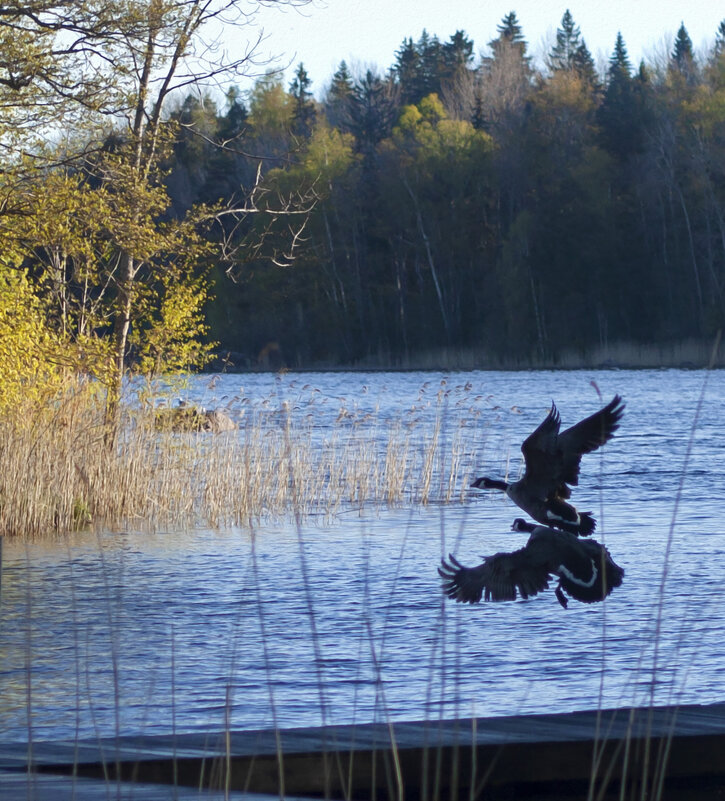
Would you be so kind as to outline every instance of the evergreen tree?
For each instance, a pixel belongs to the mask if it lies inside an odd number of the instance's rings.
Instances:
[[[187,176],[187,194],[185,198],[174,197],[176,213],[180,216],[199,200],[208,201],[217,201],[219,196],[209,198],[205,188],[209,162],[216,150],[215,143],[217,136],[218,120],[217,109],[213,100],[207,95],[198,96],[189,93],[178,110],[170,114],[170,119],[178,123],[178,131],[174,145],[175,162],[184,168]]]
[[[241,139],[245,136],[247,128],[248,112],[237,86],[231,86],[226,94],[226,113],[217,120],[217,138],[221,146],[212,153],[209,166],[204,198],[232,198],[242,187],[252,182],[251,165],[239,152]],[[210,191],[214,187],[215,192]]]
[[[345,61],[343,59],[334,75],[324,101],[325,113],[329,123],[343,131],[348,131],[350,123],[350,108],[354,98],[354,92],[353,81]]]
[[[707,83],[714,89],[722,89],[725,85],[725,19],[719,25],[714,45],[710,54],[707,66]]]
[[[499,38],[514,43],[520,43],[525,45],[522,29],[519,23],[515,12],[513,10],[503,17],[501,23],[496,27],[499,34]]]
[[[475,130],[487,130],[487,125],[483,107],[483,100],[479,91],[476,91],[472,115],[471,122]]]
[[[697,81],[697,68],[695,60],[692,42],[683,22],[681,24],[676,36],[673,50],[670,59],[670,70],[675,73],[680,75],[685,79],[686,83],[691,85]]]
[[[223,140],[227,141],[238,137],[244,130],[247,122],[248,112],[241,97],[240,90],[235,86],[231,86],[226,93],[227,110],[219,125],[219,133]]]
[[[442,55],[444,78],[449,79],[469,68],[470,64],[473,59],[473,51],[474,43],[466,35],[463,30],[458,30],[451,36],[449,41],[443,44],[441,50]]]
[[[483,57],[478,71],[481,79],[479,88],[483,93],[483,103],[484,115],[490,118],[492,111],[495,117],[499,115],[495,109],[519,107],[525,94],[530,90],[533,73],[530,63],[530,57],[526,55],[527,43],[514,11],[505,16],[497,27],[499,36],[488,43],[492,55]]]
[[[378,143],[390,134],[395,114],[396,106],[389,87],[380,76],[368,69],[366,75],[353,85],[353,101],[351,107],[351,130],[357,141],[357,150],[368,157],[372,156]]]
[[[442,46],[437,37],[432,36],[424,29],[416,44],[411,38],[405,39],[396,53],[396,60],[391,70],[392,76],[399,89],[400,102],[404,105],[413,105],[429,94],[440,93],[442,80],[451,75],[460,63],[467,63],[471,56],[473,43],[466,39],[464,32],[459,31],[452,37],[450,43]]]
[[[556,30],[556,43],[549,54],[548,61],[549,66],[552,71],[563,70],[573,70],[578,51],[582,43],[580,29],[576,25],[568,8],[562,18],[561,27]]]
[[[239,145],[233,141],[239,138],[245,128],[247,114],[236,87],[231,87],[227,94],[227,109],[225,114],[220,115],[213,100],[207,96],[188,95],[177,111],[171,114],[170,119],[178,123],[172,166],[167,182],[167,189],[172,202],[173,214],[180,217],[196,203],[201,202],[213,204],[224,198],[231,197],[243,182],[240,172],[241,165],[233,150]]]
[[[518,51],[520,59],[529,58],[526,56],[527,44],[523,35],[522,29],[517,19],[516,13],[512,11],[504,16],[501,23],[497,26],[498,38],[490,41],[489,46],[493,53],[494,60],[500,50],[510,48]]]
[[[629,78],[631,74],[632,69],[627,50],[621,32],[618,32],[615,42],[615,47],[609,61],[608,78],[609,83],[621,77]]]
[[[432,93],[440,93],[440,84],[443,60],[442,55],[441,44],[436,36],[431,37],[424,28],[416,47],[419,58],[419,94],[415,102]]]
[[[716,58],[725,52],[725,19],[719,23],[714,49],[714,54]]]
[[[575,53],[573,61],[573,68],[577,75],[596,92],[600,92],[601,86],[594,62],[590,52],[587,47],[583,38]]]
[[[673,62],[680,68],[684,67],[688,62],[692,62],[694,58],[692,42],[683,23],[682,22],[676,36],[674,47],[671,57]]]
[[[462,30],[457,30],[441,48],[442,62],[440,66],[440,98],[443,102],[448,113],[456,119],[467,119],[473,122],[477,92],[478,75],[472,65],[474,44]]]
[[[603,142],[607,150],[623,160],[638,148],[639,143],[633,133],[633,126],[636,120],[634,87],[631,75],[632,68],[622,34],[618,31],[613,52],[609,60],[607,75],[607,83],[603,101],[598,113]]]
[[[495,182],[496,204],[499,210],[497,224],[500,228],[499,241],[503,240],[531,197],[531,185],[532,163],[527,152],[528,124],[530,117],[534,73],[527,51],[527,43],[514,11],[504,16],[498,27],[498,37],[488,43],[492,54],[483,57],[478,71],[480,78],[478,83],[474,125],[490,134],[497,145],[492,160],[494,173],[497,177]]]
[[[530,57],[526,55],[527,43],[514,11],[504,16],[497,28],[499,36],[488,43],[492,55],[483,57],[479,68],[474,111],[476,127],[485,129],[492,134],[497,128],[504,144],[511,145],[511,134],[523,124],[527,99],[532,87],[533,72],[530,62]]]
[[[401,103],[405,105],[413,104],[419,100],[422,89],[420,82],[420,73],[421,67],[419,53],[411,37],[403,40],[402,46],[395,53],[396,59],[392,72],[397,83],[400,88],[400,95]]]
[[[575,25],[573,18],[568,8],[563,15],[561,27],[557,29],[556,42],[548,57],[548,65],[552,72],[563,71],[573,72],[586,84],[595,91],[599,91],[600,85],[593,59],[584,40],[581,36],[579,27]]]
[[[302,63],[299,63],[295,76],[290,85],[290,93],[293,99],[292,132],[297,136],[309,139],[316,117],[316,110],[312,93],[310,89],[312,83]]]

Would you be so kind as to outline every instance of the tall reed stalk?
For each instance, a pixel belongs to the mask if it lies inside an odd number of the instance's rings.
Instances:
[[[112,447],[105,436],[103,399],[80,383],[70,386],[54,403],[0,420],[0,534],[34,536],[77,529],[91,522],[111,529],[243,525],[291,513],[327,517],[348,509],[381,505],[454,501],[484,443],[479,439],[466,449],[462,432],[470,430],[474,418],[468,413],[445,423],[452,436],[441,438],[442,405],[439,398],[436,413],[425,421],[404,416],[384,420],[343,409],[335,422],[319,425],[312,400],[302,404],[278,403],[276,409],[261,403],[250,414],[231,410],[240,422],[238,429],[220,433],[172,430],[158,425],[158,404],[129,403],[122,410],[120,433]]]

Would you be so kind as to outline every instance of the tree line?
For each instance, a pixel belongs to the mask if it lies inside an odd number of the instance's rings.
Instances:
[[[208,26],[237,15],[239,37],[250,36],[242,1],[96,0],[7,3],[0,18],[0,143],[4,153],[0,185],[0,356],[6,378],[0,405],[28,393],[29,375],[53,386],[68,368],[96,376],[107,389],[112,418],[128,366],[148,374],[209,365],[214,350],[229,367],[406,364],[436,349],[471,349],[507,363],[554,358],[563,350],[619,342],[663,343],[710,336],[723,325],[725,277],[725,21],[718,27],[711,52],[696,55],[684,24],[662,63],[632,64],[620,34],[604,73],[598,70],[572,15],[566,11],[544,64],[536,67],[515,12],[506,15],[482,55],[462,30],[443,43],[426,32],[404,40],[384,75],[372,69],[354,75],[343,61],[319,101],[302,63],[288,86],[270,71],[245,95],[237,87],[250,68],[252,48],[237,60],[212,47],[202,59]]]
[[[564,348],[586,350],[612,343],[666,343],[713,336],[725,320],[725,20],[715,32],[712,51],[697,55],[683,23],[670,53],[658,63],[632,64],[623,37],[618,34],[604,74],[599,73],[578,26],[567,10],[543,66],[535,68],[522,28],[513,12],[504,17],[484,54],[477,59],[473,41],[461,30],[444,43],[424,31],[418,40],[404,39],[385,75],[369,70],[355,77],[342,61],[319,103],[312,96],[310,77],[301,63],[287,88],[272,74],[259,81],[245,104],[237,96],[220,115],[207,98],[186,99],[187,143],[202,129],[237,121],[246,153],[265,153],[268,190],[314,194],[315,202],[303,231],[295,240],[288,219],[267,231],[266,251],[223,268],[237,283],[220,291],[220,267],[210,319],[215,336],[248,365],[273,342],[287,364],[408,363],[424,352],[442,348],[473,349],[505,362],[554,359]],[[190,193],[185,202],[211,198],[225,182],[243,183],[247,154],[219,169],[199,155],[176,150],[179,161],[171,172]]]

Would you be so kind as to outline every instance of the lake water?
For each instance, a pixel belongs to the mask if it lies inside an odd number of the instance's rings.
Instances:
[[[620,430],[606,447],[584,458],[574,503],[599,519],[598,535],[626,571],[624,583],[604,604],[559,606],[551,589],[528,601],[470,606],[444,602],[436,569],[442,554],[452,552],[465,564],[476,564],[480,555],[522,547],[526,536],[508,531],[519,511],[504,496],[460,488],[463,501],[430,505],[345,511],[329,522],[308,518],[219,531],[82,533],[66,540],[29,543],[5,542],[0,611],[0,741],[289,726],[571,710],[626,705],[712,702],[725,700],[725,533],[722,522],[725,505],[725,371],[633,371],[289,374],[204,377],[197,380],[188,396],[209,406],[226,406],[242,422],[266,409],[273,411],[282,404],[309,416],[321,431],[343,418],[359,423],[374,419],[373,437],[389,422],[433,419],[443,409],[443,433],[463,430],[470,443],[470,470],[477,474],[519,470],[521,440],[542,420],[554,398],[566,428],[620,392],[628,405]]]

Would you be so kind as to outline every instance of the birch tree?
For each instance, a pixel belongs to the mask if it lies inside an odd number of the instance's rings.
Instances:
[[[133,332],[134,345],[149,363],[162,364],[160,327],[174,321],[192,340],[204,330],[199,303],[199,268],[208,254],[198,234],[202,224],[214,218],[214,210],[191,209],[184,219],[172,220],[161,167],[174,131],[167,119],[167,107],[174,94],[231,84],[258,69],[257,52],[263,33],[254,26],[255,12],[262,4],[243,0],[62,0],[58,2],[10,0],[0,12],[0,113],[4,118],[0,133],[0,144],[10,156],[16,178],[3,182],[7,200],[18,181],[33,180],[42,186],[51,168],[80,177],[77,189],[90,195],[101,190],[110,211],[102,235],[106,249],[100,258],[93,298],[104,295],[103,314],[95,322],[110,332],[111,357],[107,375],[109,419],[115,420]],[[236,49],[224,49],[219,39],[223,28],[237,27]],[[243,203],[225,213],[247,214],[251,207]],[[302,5],[308,0],[276,0],[275,5]],[[178,303],[189,300],[180,320]],[[155,332],[145,344],[142,332]],[[170,298],[174,298],[175,314],[170,315]],[[196,287],[191,295],[184,287]],[[33,212],[27,205],[21,213]]]

